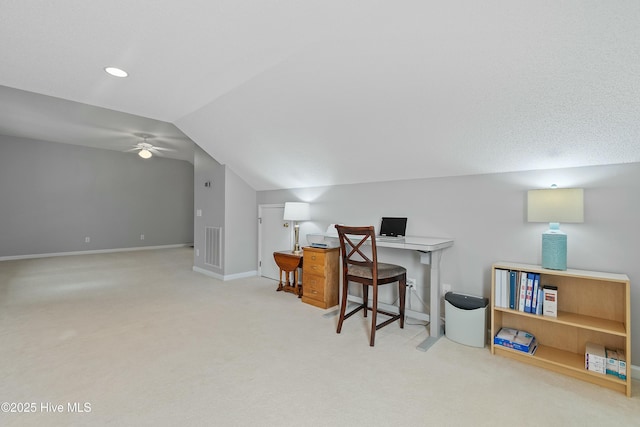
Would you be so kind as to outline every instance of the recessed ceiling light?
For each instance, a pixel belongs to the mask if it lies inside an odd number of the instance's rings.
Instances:
[[[105,71],[109,74],[116,77],[127,77],[128,75],[129,74],[125,71],[121,69],[114,67],[107,67],[106,66]]]

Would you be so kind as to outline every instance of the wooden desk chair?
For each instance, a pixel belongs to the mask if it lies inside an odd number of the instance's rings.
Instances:
[[[400,328],[404,328],[404,320],[406,288],[406,268],[397,265],[378,262],[374,226],[355,227],[336,225],[339,237],[342,257],[343,277],[343,287],[337,333],[341,332],[343,321],[364,308],[364,317],[367,317],[368,310],[372,310],[372,320],[370,346],[374,346],[376,330],[388,325],[396,320],[400,320]],[[398,282],[399,297],[400,303],[398,315],[378,309],[378,286]],[[345,315],[347,305],[348,287],[350,281],[361,283],[363,290],[363,303]],[[387,320],[377,325],[377,312],[391,317]],[[370,286],[373,291],[373,298],[372,307],[368,308],[368,290]],[[365,251],[363,246],[368,247]]]

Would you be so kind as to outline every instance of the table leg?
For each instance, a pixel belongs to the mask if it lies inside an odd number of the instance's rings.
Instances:
[[[430,312],[430,336],[434,336],[434,337],[442,335],[442,325],[440,313],[440,273],[439,268],[441,259],[442,251],[433,251],[431,256],[430,281]]]
[[[283,271],[280,267],[279,280],[279,284],[277,290],[278,291],[282,291],[284,288],[282,280],[282,277]],[[285,274],[289,274],[287,273],[285,272]]]
[[[295,294],[299,296],[297,297],[300,298],[302,297],[302,287],[299,285],[298,280],[298,268],[296,268],[293,273],[294,277],[295,285]]]
[[[429,337],[417,346],[417,350],[426,351],[442,336],[440,313],[440,279],[439,270],[442,253],[442,250],[421,253],[421,257],[420,262],[426,265],[430,265],[430,290]]]

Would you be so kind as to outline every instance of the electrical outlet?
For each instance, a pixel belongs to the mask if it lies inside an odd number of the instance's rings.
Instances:
[[[90,237],[85,237],[85,243],[89,243],[90,241]]]
[[[447,292],[451,292],[452,290],[452,286],[449,284],[444,284],[444,283],[441,285],[442,289],[442,294],[446,294]]]
[[[144,234],[141,234],[140,236],[140,240],[144,240],[145,236],[144,238]]]
[[[414,278],[407,278],[406,281],[406,285],[410,288],[411,288],[416,286],[416,279]]]
[[[196,252],[196,256],[199,256],[199,249],[196,249],[195,252]]]

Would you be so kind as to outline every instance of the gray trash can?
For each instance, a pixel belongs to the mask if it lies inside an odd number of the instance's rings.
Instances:
[[[488,298],[478,297],[450,292],[445,293],[445,334],[447,338],[458,343],[475,347],[484,347],[486,342],[486,327]]]

